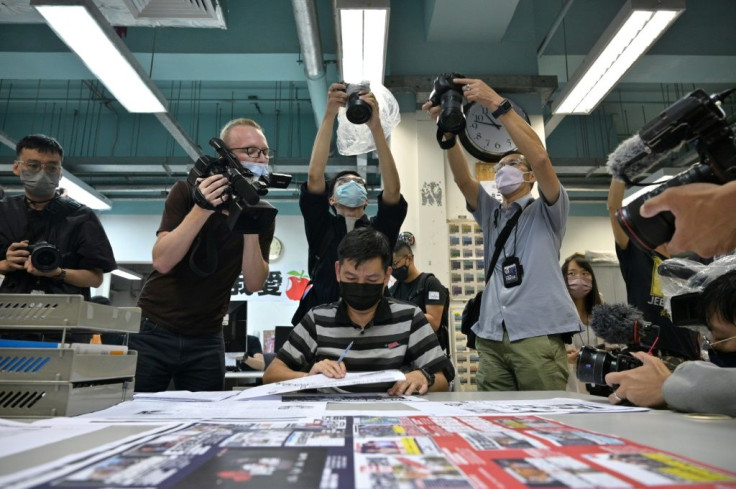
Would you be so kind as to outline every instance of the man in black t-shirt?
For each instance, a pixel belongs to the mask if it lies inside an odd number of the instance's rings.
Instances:
[[[428,321],[437,335],[441,346],[445,352],[449,353],[448,317],[449,295],[448,291],[433,274],[420,272],[415,264],[411,247],[405,242],[399,241],[394,249],[392,276],[396,279],[396,283],[389,288],[389,296],[410,302],[418,306],[424,313]]]
[[[39,133],[23,137],[16,145],[16,157],[12,170],[24,186],[24,195],[6,196],[0,204],[0,275],[6,275],[0,287],[0,293],[26,294],[31,292],[51,294],[79,294],[88,299],[90,295],[90,287],[99,287],[103,280],[103,274],[117,268],[112,248],[97,215],[89,208],[69,198],[60,196],[58,188],[62,174],[63,148],[54,138]],[[57,249],[60,257],[56,267],[51,259],[43,266],[45,260],[33,259],[29,245],[34,245],[45,241]],[[53,253],[48,247],[40,257],[53,257]]]

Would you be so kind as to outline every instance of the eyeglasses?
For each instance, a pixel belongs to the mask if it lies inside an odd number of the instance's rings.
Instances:
[[[46,173],[52,175],[56,175],[60,173],[61,169],[61,165],[57,163],[45,163],[33,160],[25,161],[18,160],[22,165],[25,169],[33,173],[38,173],[43,169]]]
[[[267,159],[272,159],[275,155],[275,150],[267,148],[249,147],[243,147],[239,148],[229,148],[234,152],[240,152],[246,154],[249,158],[256,159],[263,155]]]
[[[493,168],[494,172],[498,172],[499,170],[505,166],[517,167],[519,165],[524,163],[524,159],[518,158],[514,159],[512,159],[505,162],[500,162],[496,164]]]
[[[365,187],[367,185],[366,184],[365,180],[361,177],[354,175],[344,175],[339,178],[335,181],[336,185],[341,184],[347,183],[353,181]]]
[[[703,349],[707,349],[711,348],[716,345],[730,341],[736,339],[736,336],[734,336],[727,338],[721,340],[713,341],[707,336],[704,335],[703,338],[702,345]]]
[[[591,278],[592,274],[589,272],[585,270],[579,272],[575,271],[568,271],[567,273],[567,277],[571,278],[578,277]]]

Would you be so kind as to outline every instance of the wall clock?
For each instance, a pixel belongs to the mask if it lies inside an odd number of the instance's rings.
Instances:
[[[269,260],[276,260],[282,255],[283,249],[283,245],[280,239],[274,236],[271,243],[269,253]]]
[[[466,121],[466,127],[459,135],[460,141],[469,153],[482,161],[491,162],[497,162],[504,156],[517,150],[516,146],[503,125],[492,116],[492,110],[478,103],[472,102],[464,106]],[[523,109],[509,98],[513,110],[529,123],[529,118]]]

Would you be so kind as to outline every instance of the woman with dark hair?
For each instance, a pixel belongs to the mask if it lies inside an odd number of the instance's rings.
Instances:
[[[572,344],[567,347],[568,362],[571,368],[568,385],[568,390],[586,392],[582,384],[575,382],[580,385],[573,385],[576,380],[575,367],[580,348],[585,345],[596,347],[603,344],[604,340],[598,338],[589,325],[593,307],[602,302],[592,267],[583,254],[575,253],[565,260],[561,268],[569,293],[576,307],[581,321],[585,325],[585,330],[574,335]]]

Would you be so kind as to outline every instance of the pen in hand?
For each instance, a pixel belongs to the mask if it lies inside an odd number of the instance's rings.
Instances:
[[[337,363],[341,363],[344,359],[347,353],[349,352],[353,345],[353,341],[351,341],[349,345],[346,348],[340,355],[337,361]]]

